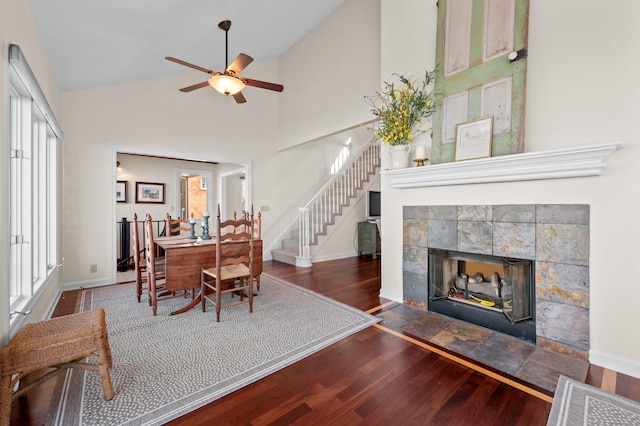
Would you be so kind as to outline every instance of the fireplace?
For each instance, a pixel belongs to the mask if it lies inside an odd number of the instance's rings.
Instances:
[[[459,319],[535,343],[536,333],[534,317],[535,305],[533,264],[530,260],[456,252],[431,248],[429,254],[428,289],[429,293],[428,310]]]
[[[590,210],[588,205],[568,204],[520,204],[516,205],[439,205],[403,207],[403,302],[416,308],[437,312],[522,338],[544,348],[586,359],[589,351],[589,234]],[[469,279],[479,271],[484,276],[479,286],[474,287]],[[429,287],[430,279],[441,284]],[[481,300],[470,299],[469,294]]]

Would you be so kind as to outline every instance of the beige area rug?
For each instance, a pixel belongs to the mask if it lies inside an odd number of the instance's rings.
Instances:
[[[246,304],[221,310],[221,322],[217,323],[212,305],[205,314],[198,307],[180,315],[169,316],[171,312],[187,304],[191,299],[176,298],[159,302],[158,315],[154,317],[147,303],[137,303],[133,283],[83,290],[80,310],[104,307],[113,359],[111,374],[115,395],[111,401],[104,401],[100,378],[97,372],[70,369],[58,382],[57,396],[51,404],[48,425],[152,425],[161,424],[194,410],[291,364],[379,321],[376,317],[263,273],[260,294],[254,298],[254,311],[251,315]]]
[[[640,404],[636,402],[583,383],[572,380],[564,376],[560,376],[547,425],[583,425],[640,426]]]

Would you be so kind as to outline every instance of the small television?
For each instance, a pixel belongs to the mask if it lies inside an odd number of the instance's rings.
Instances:
[[[381,191],[374,191],[370,190],[367,194],[366,201],[366,215],[367,219],[377,219],[381,217]]]

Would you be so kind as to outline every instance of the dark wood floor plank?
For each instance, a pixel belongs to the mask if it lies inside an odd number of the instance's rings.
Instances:
[[[546,403],[541,404],[541,400],[533,398],[527,398],[522,392],[510,392],[508,401],[498,417],[506,425],[520,425],[524,426],[545,425],[551,406],[550,404]],[[534,404],[529,404],[532,400]]]
[[[436,421],[450,421],[452,425],[484,424],[486,418],[491,418],[498,413],[493,413],[485,407],[487,401],[499,383],[478,372],[474,372],[462,383],[457,387],[454,393],[447,401],[435,417]]]
[[[588,371],[587,376],[585,381],[586,383],[599,388],[601,388],[604,371],[605,370],[601,367],[593,365],[590,365]]]
[[[624,397],[635,401],[640,402],[640,385],[639,380],[631,376],[622,373],[618,373],[616,380],[616,393]]]

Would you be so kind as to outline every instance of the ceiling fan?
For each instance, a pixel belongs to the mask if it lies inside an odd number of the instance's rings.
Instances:
[[[218,24],[219,28],[225,31],[225,71],[221,73],[198,66],[173,57],[165,57],[165,59],[206,73],[210,74],[211,78],[207,81],[179,89],[181,92],[188,92],[211,85],[214,89],[223,94],[232,96],[238,104],[247,102],[241,91],[246,86],[251,86],[275,91],[282,92],[284,88],[281,84],[272,83],[246,78],[239,77],[238,74],[252,62],[253,58],[241,52],[229,66],[228,61],[228,34],[231,24],[230,20],[225,20]]]

